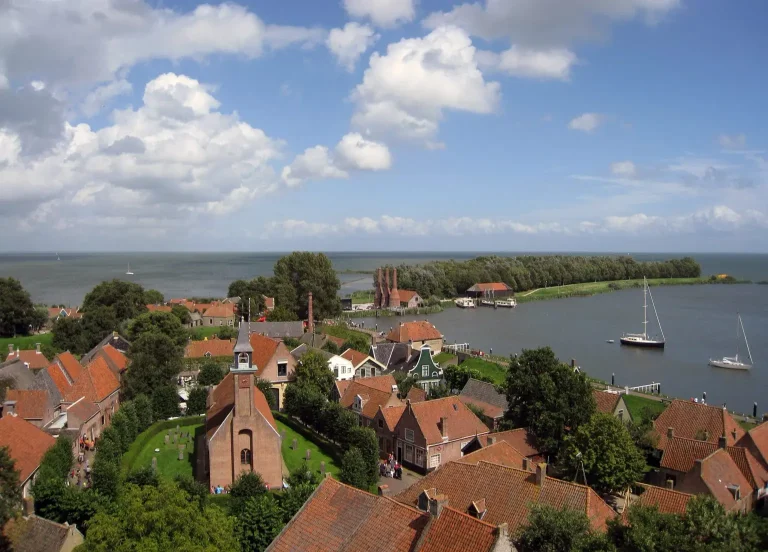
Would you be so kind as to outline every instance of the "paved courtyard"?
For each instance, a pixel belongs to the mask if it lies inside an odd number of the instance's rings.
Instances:
[[[380,477],[379,480],[378,485],[387,485],[388,487],[390,496],[394,496],[419,481],[423,476],[415,472],[403,468],[403,472],[402,479],[399,480],[392,477]]]

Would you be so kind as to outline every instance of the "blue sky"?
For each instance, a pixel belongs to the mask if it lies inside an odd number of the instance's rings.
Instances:
[[[419,250],[768,251],[768,142],[765,109],[768,75],[765,70],[767,5],[759,0],[732,3],[683,0],[486,0],[476,3],[405,0],[261,1],[205,5],[139,0],[82,0],[66,3],[12,0],[0,6],[0,212],[5,222],[0,250]]]

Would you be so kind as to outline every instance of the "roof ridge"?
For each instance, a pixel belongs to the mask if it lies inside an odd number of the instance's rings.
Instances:
[[[685,437],[674,435],[671,437],[672,438],[668,437],[668,441],[677,440],[691,441],[692,442],[707,444],[715,446],[719,446],[715,443],[708,441],[692,438]]]
[[[474,521],[485,525],[490,528],[494,529],[498,529],[498,526],[485,521],[470,515],[450,506],[445,506],[444,509],[449,510],[457,514],[468,518]]]
[[[723,411],[723,416],[728,410],[722,407],[699,402],[700,403],[693,402],[689,400],[679,398],[675,398],[671,403],[678,402],[685,404],[693,405],[699,407],[706,407]]]
[[[694,495],[676,490],[663,487],[656,486],[643,483],[636,483],[640,486],[648,490],[652,489],[666,492],[679,494],[684,496],[693,497]]]

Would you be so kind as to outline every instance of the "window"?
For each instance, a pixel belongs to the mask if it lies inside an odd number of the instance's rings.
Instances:
[[[238,366],[242,368],[245,367],[247,368],[249,365],[249,357],[247,353],[240,353],[238,356]]]
[[[471,438],[470,440],[466,440],[461,442],[460,446],[461,452],[461,456],[463,457],[465,453],[464,454],[464,449],[472,440]]]
[[[405,440],[411,442],[415,441],[414,440],[414,431],[411,429],[407,429],[406,427],[405,432]]]
[[[211,319],[213,318],[209,319],[209,324],[212,325],[213,325],[213,319]]]
[[[439,377],[439,373],[436,371],[434,372],[432,372],[432,377]]]
[[[206,351],[204,354],[204,355],[206,358],[210,358],[212,356],[210,352],[211,351]]]
[[[283,377],[287,376],[287,368],[288,366],[287,361],[279,361],[277,364],[278,377]]]
[[[234,321],[232,319],[228,320],[228,326],[233,326],[234,325]]]
[[[439,466],[440,464],[441,458],[440,454],[430,455],[429,466],[431,468],[435,468]]]
[[[415,461],[416,465],[423,467],[424,466],[425,458],[425,453],[424,449],[416,448]]]
[[[223,322],[221,319],[219,322],[220,327],[221,326],[223,326]]]
[[[429,366],[427,365],[423,365],[422,368],[422,376],[424,377],[428,377],[429,375]]]
[[[383,420],[381,419],[379,419],[378,422],[378,426],[379,428],[383,428],[384,426]]]
[[[241,464],[248,465],[252,464],[251,463],[251,451],[248,449],[242,449],[240,454],[240,458]]]
[[[413,462],[413,457],[414,449],[413,445],[406,444],[405,449],[405,460],[409,462]]]

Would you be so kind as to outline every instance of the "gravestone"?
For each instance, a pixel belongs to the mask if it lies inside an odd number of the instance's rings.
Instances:
[[[281,440],[282,442],[285,438],[285,432],[283,429],[280,433]]]
[[[177,443],[177,435],[175,432],[172,437],[172,443],[175,444]]]
[[[323,477],[325,477],[326,470],[326,466],[325,461],[321,461],[320,466],[320,470],[322,478]]]
[[[307,461],[310,460],[311,456],[311,449],[307,449],[306,452],[305,458]]]
[[[180,448],[178,454],[178,460],[184,460],[184,452],[183,448]]]
[[[177,424],[176,429],[176,433],[179,433],[180,431],[180,425]]]
[[[153,471],[157,472],[157,457],[152,456],[152,467]]]
[[[291,446],[292,450],[297,450],[297,446],[298,446],[296,437],[294,438]]]
[[[167,446],[169,444],[170,438],[169,434],[166,434],[164,438],[165,445]]]

